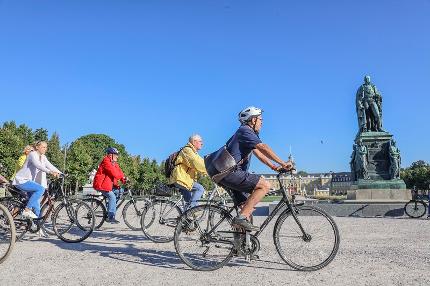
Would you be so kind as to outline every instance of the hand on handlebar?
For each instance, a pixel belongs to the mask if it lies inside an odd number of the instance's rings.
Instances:
[[[62,174],[54,171],[51,171],[50,174],[51,175],[55,177],[55,178],[59,178],[60,176]]]

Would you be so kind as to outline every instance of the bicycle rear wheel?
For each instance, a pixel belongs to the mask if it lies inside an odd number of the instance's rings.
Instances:
[[[5,261],[12,251],[15,243],[16,237],[15,227],[13,218],[8,210],[4,205],[0,204],[0,264]]]
[[[145,206],[147,201],[143,200],[129,200],[125,205],[122,212],[125,224],[132,230],[140,230],[141,228],[141,217]]]
[[[419,218],[423,216],[426,212],[427,207],[426,206],[424,202],[415,200],[411,200],[410,202],[406,203],[405,207],[404,205],[404,210],[407,215],[412,218]]]
[[[277,220],[274,230],[274,242],[278,253],[285,262],[290,266],[295,269],[303,271],[313,271],[318,270],[328,265],[335,257],[339,248],[340,238],[339,232],[336,224],[332,218],[322,210],[318,208],[309,206],[295,207],[296,220],[290,210],[284,211]],[[305,234],[301,231],[300,226],[304,229]]]
[[[53,215],[53,227],[56,235],[63,241],[71,243],[81,242],[90,236],[94,229],[95,221],[94,213],[91,207],[83,201],[77,200],[70,200],[63,203],[56,208]]]
[[[15,226],[16,241],[19,241],[24,237],[31,225],[31,223],[28,219],[24,219],[21,217],[21,213],[25,208],[26,207],[24,203],[19,200],[12,197],[7,197],[0,200],[1,205],[2,204],[6,207],[13,218],[13,219]]]
[[[215,270],[221,268],[229,262],[233,255],[235,230],[231,224],[232,218],[229,213],[220,207],[210,205],[201,205],[192,208],[182,215],[175,230],[174,241],[176,251],[182,261],[194,270],[209,271]]]
[[[107,210],[104,204],[101,200],[94,198],[86,198],[82,200],[89,205],[92,209],[94,213],[95,219],[95,229],[99,229],[104,223],[107,217]]]
[[[173,241],[174,229],[181,214],[182,213],[179,207],[173,202],[167,199],[154,199],[151,203],[147,204],[142,213],[141,220],[141,228],[146,237],[152,241],[158,243],[165,243]]]

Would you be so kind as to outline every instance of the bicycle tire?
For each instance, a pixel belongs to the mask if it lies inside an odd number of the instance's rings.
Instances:
[[[22,210],[24,210],[26,206],[24,203],[17,199],[12,197],[5,197],[7,198],[2,198],[0,201],[8,210],[11,215],[12,215],[15,227],[16,241],[21,241],[29,229],[31,224],[30,220],[21,218],[21,214]]]
[[[122,209],[122,214],[125,224],[132,230],[141,230],[141,216],[145,207],[146,204],[144,200],[139,201],[137,200],[129,200],[124,206],[123,211]],[[138,205],[138,204],[144,204],[139,206]]]
[[[88,204],[80,200],[69,200],[62,203],[55,209],[53,217],[53,227],[56,235],[63,241],[69,243],[77,243],[83,241],[89,237],[95,228],[95,218],[93,210]],[[64,218],[60,217],[61,211],[65,212]]]
[[[141,221],[141,228],[146,237],[150,240],[156,243],[167,243],[173,241],[174,233],[174,229],[176,226],[179,218],[182,213],[181,209],[173,202],[167,199],[161,199],[156,198],[146,205],[142,212]]]
[[[224,266],[230,261],[233,256],[234,249],[234,236],[235,230],[232,224],[232,216],[223,208],[212,205],[199,205],[188,210],[182,215],[176,228],[175,227],[174,240],[175,250],[180,258],[186,265],[195,270],[202,271],[212,271],[220,268]],[[194,254],[189,249],[192,247],[197,248]],[[218,224],[217,228],[213,231],[213,227]],[[208,235],[212,230],[212,234]],[[215,250],[213,253],[211,250]]]
[[[94,198],[86,198],[82,200],[87,203],[93,210],[95,217],[95,229],[99,229],[104,223],[107,217],[107,211],[106,207],[102,201],[98,199]]]
[[[298,220],[308,236],[304,236],[290,210],[286,210],[280,215],[275,224],[273,236],[276,249],[281,258],[290,266],[296,270],[305,271],[315,271],[323,268],[329,264],[335,257],[339,248],[340,240],[340,236],[338,228],[334,220],[325,212],[317,207],[307,206],[294,207],[294,210]],[[304,262],[305,259],[314,259],[318,258],[318,262]],[[283,243],[279,238],[289,237],[290,241]],[[315,239],[323,235],[323,230],[327,238],[325,239]],[[286,234],[281,233],[285,227],[290,227]],[[327,239],[333,239],[333,242],[327,243]],[[328,252],[322,257],[323,251]],[[294,251],[293,248],[300,248]],[[298,253],[299,250],[303,250],[302,252]]]
[[[405,204],[404,209],[405,213],[410,217],[413,218],[419,218],[425,215],[427,208],[426,204],[422,201],[416,200],[412,200]]]
[[[5,241],[8,245],[5,247],[5,251],[2,251],[3,247],[1,247],[0,252],[0,264],[4,262],[10,255],[13,250],[15,244],[16,238],[16,233],[14,221],[12,216],[6,206],[0,204],[0,238],[1,246]]]

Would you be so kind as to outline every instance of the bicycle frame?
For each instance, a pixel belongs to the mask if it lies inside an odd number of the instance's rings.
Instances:
[[[277,173],[277,179],[280,185],[280,189],[277,191],[281,191],[283,197],[280,202],[276,205],[275,209],[270,213],[260,227],[260,230],[256,232],[254,236],[257,237],[262,233],[267,226],[273,219],[283,207],[287,206],[287,211],[291,212],[294,219],[302,232],[304,238],[306,239],[308,236],[302,226],[297,217],[294,203],[291,203],[288,197],[288,195],[282,182],[280,179],[283,173]],[[212,228],[206,235],[208,236],[213,233],[216,229],[227,217],[225,214],[222,219],[214,226]],[[231,215],[232,211],[236,209],[236,211],[238,206],[235,205],[228,210],[227,215]],[[233,232],[232,233],[242,234],[245,232],[241,232]],[[209,219],[207,225],[207,229],[209,229]],[[210,211],[211,204],[209,204],[209,213]],[[231,243],[231,241],[224,241],[226,242]]]

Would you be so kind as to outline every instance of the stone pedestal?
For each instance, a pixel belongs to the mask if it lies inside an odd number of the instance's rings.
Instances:
[[[367,178],[358,178],[353,184],[347,194],[347,198],[351,200],[393,200],[402,201],[411,199],[411,191],[406,189],[406,185],[403,180],[399,178],[391,179],[390,168],[390,143],[393,136],[387,132],[361,132],[356,137],[355,142],[359,142],[367,148]],[[357,173],[356,177],[360,175]]]

